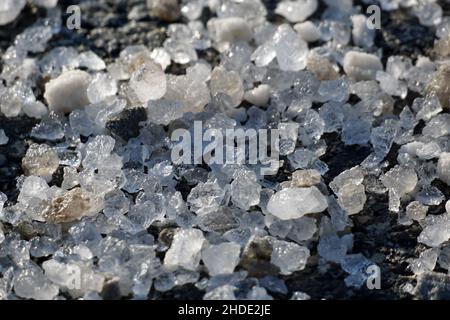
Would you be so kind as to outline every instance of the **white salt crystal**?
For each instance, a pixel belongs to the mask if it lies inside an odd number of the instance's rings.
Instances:
[[[282,24],[284,25],[279,26],[274,36],[274,41],[276,56],[280,69],[284,71],[299,71],[305,68],[307,59],[308,53],[309,52],[307,43],[287,24]]]
[[[444,182],[448,185],[450,185],[450,153],[446,152],[442,153],[441,154],[438,161],[437,169],[437,173],[439,177],[440,180]]]
[[[53,259],[51,259],[43,262],[42,266],[48,279],[49,279],[54,283],[61,287],[71,290],[77,289],[81,289],[81,270],[79,266],[75,264],[65,263],[59,262]]]
[[[275,216],[283,220],[296,219],[310,213],[318,213],[324,211],[328,206],[326,198],[315,186],[308,188],[286,188],[274,194],[270,199],[267,206],[268,211]]]
[[[131,76],[130,81],[130,86],[134,91],[138,98],[143,104],[150,100],[156,100],[162,98],[166,92],[167,88],[167,83],[166,76],[160,65],[154,62],[148,62],[138,68]]]
[[[306,21],[301,23],[297,23],[293,28],[300,36],[303,40],[309,43],[315,42],[319,40],[320,38],[320,31],[318,27],[313,23],[310,21]]]
[[[150,56],[155,62],[160,64],[163,70],[167,70],[166,69],[171,63],[171,58],[168,52],[163,48],[156,48],[151,52]]]
[[[205,239],[201,230],[193,229],[179,229],[176,233],[173,239],[171,246],[165,255],[164,261],[164,265],[169,268],[173,268],[182,267],[188,270],[196,270],[199,264],[201,256],[201,252]]]
[[[351,18],[353,25],[352,34],[355,45],[361,47],[365,48],[369,48],[373,46],[375,34],[375,30],[368,28],[368,20],[366,16],[362,14],[354,15]]]
[[[26,4],[26,0],[3,0],[0,4],[0,25],[5,25],[15,20],[25,6]]]
[[[244,89],[242,80],[240,76],[237,72],[233,71],[227,71],[223,66],[218,66],[212,71],[211,76],[210,85],[211,93],[213,96],[219,93],[223,93],[229,96],[234,107],[237,107],[242,101],[244,94]]]
[[[87,51],[79,54],[78,59],[79,63],[79,67],[84,67],[90,69],[88,70],[97,71],[103,70],[107,67],[106,66],[105,62],[97,55],[93,52],[91,51]]]
[[[297,22],[302,22],[312,15],[316,11],[318,7],[318,0],[297,0],[293,1],[287,0],[289,1],[283,1],[279,2],[274,12],[286,18],[290,22],[296,23]]]
[[[417,275],[424,274],[422,273],[433,271],[434,267],[435,268],[439,253],[439,250],[436,248],[431,248],[433,249],[428,249],[420,253],[419,258],[417,259],[413,259],[410,264],[410,267],[414,274]]]
[[[14,285],[14,292],[20,297],[29,299],[42,300],[50,300],[56,297],[59,292],[58,286],[54,285],[45,277],[40,268],[34,265],[30,265],[30,266],[26,268],[21,270],[15,278]]]
[[[25,114],[26,115],[30,117],[40,119],[45,116],[48,112],[47,108],[42,102],[38,101],[32,101],[34,102],[29,102],[23,105],[22,109]]]
[[[370,54],[360,52],[352,51],[348,51],[344,58],[343,65],[344,70],[348,76],[352,78],[357,81],[366,80],[374,80],[376,77],[376,71],[383,71],[383,66],[380,60],[377,56]]]
[[[423,243],[431,247],[437,247],[446,241],[450,238],[450,216],[447,214],[443,214],[438,216],[430,216],[426,218],[424,224],[423,222],[424,227],[421,233],[417,239],[418,242]]]
[[[242,18],[238,17],[231,17],[227,18],[214,18],[208,21],[207,26],[210,37],[219,43],[227,43],[229,44],[241,41],[249,41],[252,39],[253,35],[252,31],[247,21]],[[222,47],[223,50],[227,47]]]
[[[269,103],[270,95],[270,90],[271,90],[270,86],[265,84],[262,84],[257,87],[253,89],[246,92],[245,91],[244,100],[245,100],[250,103],[257,106],[265,106]]]
[[[109,97],[116,95],[118,90],[117,83],[109,74],[105,73],[98,73],[93,76],[91,81],[87,89],[87,94],[88,98],[91,103],[98,103],[104,100]]]
[[[65,72],[58,77],[52,80],[46,84],[44,97],[48,104],[50,110],[59,113],[69,113],[76,109],[83,108],[89,104],[89,100],[86,92],[90,82],[90,75],[84,71],[78,70],[74,70]]]
[[[239,262],[239,258],[241,249],[240,245],[233,243],[222,243],[217,245],[212,245],[208,247],[202,251],[202,259],[204,263],[207,268],[210,275],[213,276],[221,274],[225,274],[232,273]]]

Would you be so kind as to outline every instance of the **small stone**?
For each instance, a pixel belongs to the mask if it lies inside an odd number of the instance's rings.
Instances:
[[[167,88],[167,83],[166,76],[163,71],[160,65],[156,63],[152,62],[148,62],[138,68],[131,76],[130,83],[130,88],[134,91],[141,103],[145,103],[151,100],[157,100],[163,97],[166,92]]]
[[[375,80],[377,71],[383,71],[383,66],[380,60],[377,56],[370,54],[353,51],[350,51],[345,55],[343,63],[344,70],[347,75],[357,81],[368,80]]]
[[[239,262],[239,258],[241,249],[239,245],[234,243],[222,243],[217,245],[212,245],[203,250],[202,255],[202,259],[204,263],[207,268],[210,275],[213,276],[221,274],[225,274],[232,273]]]
[[[180,8],[177,0],[147,0],[147,6],[152,16],[167,22],[171,22],[175,21],[179,19],[181,15]]]
[[[283,220],[287,220],[300,218],[306,214],[323,212],[328,206],[326,198],[315,186],[307,188],[286,188],[276,193],[271,197],[267,206],[268,211],[275,216]]]
[[[87,91],[90,81],[90,75],[84,71],[76,70],[68,71],[62,74],[58,77],[52,80],[45,85],[45,92],[44,97],[48,104],[50,110],[59,113],[69,113],[73,110],[83,108],[89,104],[89,100],[87,95]]]
[[[55,197],[44,210],[42,214],[47,221],[51,223],[62,223],[75,221],[87,216],[92,216],[97,213],[94,202],[94,196],[91,194],[78,187],[66,192],[63,195]]]
[[[294,23],[298,22],[302,22],[312,15],[316,11],[318,7],[318,0],[298,0],[292,1],[288,0],[286,1],[281,1],[276,8],[274,12],[286,18],[290,22]]]
[[[186,269],[195,271],[199,264],[201,256],[201,252],[205,239],[201,230],[194,229],[181,229],[175,233],[170,249],[166,253],[164,260],[164,265],[169,268],[174,268],[181,267]]]
[[[31,176],[39,176],[49,181],[50,181],[53,173],[58,169],[59,165],[59,158],[57,152],[52,148],[45,144],[32,144],[28,149],[26,154],[22,161],[22,167],[26,175]]]

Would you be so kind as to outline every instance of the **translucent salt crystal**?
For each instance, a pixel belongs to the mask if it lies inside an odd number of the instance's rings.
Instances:
[[[303,40],[309,43],[315,42],[319,40],[320,38],[320,32],[318,28],[315,24],[310,21],[306,21],[301,23],[297,23],[293,28],[300,36]]]
[[[207,214],[215,210],[219,207],[223,200],[225,196],[225,192],[220,186],[216,180],[210,180],[205,183],[201,182],[195,187],[191,191],[187,198],[187,202],[190,206],[190,210],[194,212],[199,215]]]
[[[389,94],[389,95],[398,96],[403,99],[406,98],[408,90],[407,89],[407,85],[404,83],[395,78],[388,73],[382,71],[378,71],[376,74],[376,79],[380,84],[381,89],[385,92]]]
[[[206,300],[235,300],[236,298],[234,292],[234,291],[238,289],[234,286],[230,285],[225,285],[221,286],[213,289],[214,290],[209,291],[204,295],[203,299]]]
[[[416,200],[425,205],[432,206],[436,206],[443,202],[445,198],[444,194],[437,188],[433,186],[425,186],[416,196]]]
[[[0,25],[5,25],[10,23],[16,19],[26,4],[26,0],[4,0],[6,1],[2,1],[2,3],[0,6]]]
[[[272,42],[270,41],[260,45],[253,53],[251,57],[251,58],[255,63],[255,65],[259,67],[263,67],[268,65],[275,59],[276,55],[276,51],[274,46]]]
[[[344,171],[334,178],[330,183],[330,187],[335,193],[339,193],[339,190],[344,186],[348,184],[352,184],[356,185],[361,184],[364,180],[364,173],[362,169],[358,166],[356,166],[352,168]]]
[[[28,149],[26,154],[22,161],[22,167],[26,175],[30,175],[39,176],[49,181],[50,181],[53,173],[58,169],[59,165],[59,158],[57,152],[52,148],[45,144],[32,144]]]
[[[450,185],[450,153],[444,152],[440,155],[438,162],[437,169],[437,173],[439,177],[440,180],[444,182],[448,185]]]
[[[256,106],[265,106],[269,103],[270,95],[270,91],[271,89],[269,85],[261,84],[255,88],[244,93],[244,100]]]
[[[277,240],[274,240],[272,244],[273,248],[271,259],[271,263],[272,263],[280,268],[280,273],[284,275],[288,275],[294,272],[302,270],[305,268],[307,261],[310,255],[308,248],[299,245],[295,243]]]
[[[168,78],[168,85],[167,92],[164,98],[170,101],[181,101],[183,104],[184,112],[190,112],[197,113],[203,111],[205,105],[209,103],[211,99],[210,91],[205,83],[196,81],[187,76],[172,76]]]
[[[17,36],[15,40],[15,44],[17,47],[26,51],[35,53],[44,51],[46,47],[47,43],[51,38],[53,34],[51,27],[47,26],[36,25],[28,28],[22,33]]]
[[[312,15],[316,11],[318,7],[318,0],[297,0],[293,1],[287,0],[289,1],[283,1],[279,2],[274,12],[286,18],[290,22],[294,23],[298,22],[302,22]]]
[[[380,60],[377,56],[370,54],[353,51],[348,51],[344,57],[343,66],[344,70],[347,75],[357,81],[366,80],[375,80],[377,71],[383,71],[383,66]]]
[[[437,138],[450,134],[450,115],[448,114],[438,114],[438,115],[432,118],[426,125],[423,129],[422,132],[423,135],[432,137],[433,138]]]
[[[418,1],[418,5],[413,7],[413,12],[418,18],[421,25],[427,26],[431,26],[440,24],[442,20],[443,10],[439,4],[431,1],[426,0]]]
[[[418,201],[414,201],[410,203],[409,203],[407,207],[406,208],[406,215],[411,219],[416,221],[420,221],[424,219],[426,216],[429,208]]]
[[[215,276],[213,275],[232,273],[239,262],[239,258],[241,249],[239,245],[234,243],[222,243],[217,245],[212,245],[208,247],[202,251],[202,259],[209,272],[210,276]]]
[[[423,229],[421,233],[417,239],[417,241],[431,247],[437,247],[446,241],[450,238],[450,218],[448,214],[429,216],[424,220],[423,225]]]
[[[318,213],[324,211],[328,206],[327,200],[315,186],[308,188],[286,188],[274,194],[270,199],[267,206],[268,211],[275,216],[283,220],[296,219],[310,213]]]
[[[26,103],[22,106],[22,110],[26,116],[30,117],[40,119],[45,116],[48,112],[47,108],[42,102],[38,101],[35,101]]]
[[[411,269],[415,275],[419,275],[423,273],[433,271],[434,267],[435,268],[439,253],[439,250],[436,248],[432,248],[424,251],[420,253],[419,258],[411,260],[410,267]]]
[[[343,125],[344,119],[344,115],[341,104],[331,101],[324,104],[320,107],[319,112],[320,117],[324,120],[324,132],[335,132],[341,129]]]
[[[120,113],[126,108],[127,101],[123,99],[118,99],[114,97],[108,97],[103,101],[87,106],[84,110],[91,123],[94,123],[101,128],[104,128],[109,118]],[[84,125],[89,127],[89,123],[85,123]]]
[[[89,104],[89,100],[87,95],[87,91],[90,81],[90,75],[83,71],[75,70],[65,72],[58,77],[48,82],[45,86],[45,92],[44,97],[48,104],[50,110],[59,113],[69,113],[75,109],[83,108]]]
[[[130,87],[136,94],[139,100],[143,103],[145,103],[150,100],[155,100],[159,99],[165,95],[167,88],[167,83],[166,76],[163,71],[160,65],[156,63],[151,63],[147,62],[147,63],[139,67],[131,76],[130,83]]]
[[[75,188],[59,196],[54,198],[44,210],[42,214],[49,223],[57,223],[70,222],[78,220],[85,216],[93,216],[98,212],[94,202],[95,200],[93,195],[80,188]]]
[[[349,92],[349,86],[347,80],[339,79],[341,80],[336,80],[322,81],[319,88],[318,93],[319,97],[321,101],[327,101],[344,102],[348,100]]]
[[[347,184],[339,190],[338,195],[337,193],[339,204],[344,208],[348,215],[356,214],[362,211],[366,202],[367,198],[365,192],[365,187],[361,184],[357,185]]]
[[[412,169],[403,167],[396,165],[395,167],[388,171],[385,175],[380,178],[385,187],[392,190],[400,197],[401,197],[410,193],[414,190],[418,182],[418,178],[416,172]]]
[[[21,111],[22,105],[35,101],[35,97],[30,87],[29,87],[24,83],[17,81],[14,85],[8,88],[4,91],[0,89],[0,109],[3,114],[7,117],[15,117],[19,115]]]
[[[61,287],[66,288],[70,290],[76,289],[80,289],[81,283],[81,270],[79,266],[75,264],[70,264],[62,263],[52,259],[43,262],[42,266],[48,279],[49,279],[54,283]]]
[[[228,18],[214,18],[208,21],[207,25],[209,34],[212,39],[218,43],[222,51],[228,48],[230,44],[241,41],[250,41],[253,35],[252,31],[247,21],[242,18],[238,17],[230,17]]]
[[[43,300],[50,300],[56,297],[59,292],[58,286],[51,283],[44,275],[41,269],[34,264],[30,264],[27,268],[21,270],[15,278],[14,285],[14,291],[17,296],[28,299]]]
[[[366,283],[369,276],[370,276],[369,269],[372,265],[374,265],[371,261],[366,258],[361,254],[352,254],[344,257],[341,262],[341,266],[343,270],[350,274],[345,280],[346,286],[351,287],[359,288]]]
[[[207,1],[203,0],[191,0],[187,1],[184,1],[181,6],[181,14],[190,20],[196,20],[200,17],[204,7],[207,3]]]
[[[389,152],[393,144],[394,140],[397,135],[398,125],[397,121],[390,119],[389,120],[385,120],[381,126],[372,129],[371,137],[370,139],[373,146],[374,152],[378,155],[382,156],[386,156]]]
[[[235,178],[231,184],[231,198],[234,204],[238,207],[242,209],[247,210],[252,206],[258,205],[260,200],[260,195],[261,187],[257,181],[256,174],[251,171],[246,171],[242,170],[242,171],[235,174]]]
[[[58,0],[33,0],[33,4],[34,3],[39,6],[47,8],[53,8],[58,4]]]
[[[244,89],[242,80],[238,73],[234,71],[226,71],[223,67],[215,67],[211,74],[210,87],[212,96],[221,93],[228,95],[231,99],[232,104],[235,108],[241,103],[244,95]]]
[[[298,137],[299,127],[298,123],[290,122],[282,123],[278,124],[279,136],[280,136],[279,143],[278,152],[279,150],[280,155],[286,155],[290,154],[294,152]]]
[[[344,109],[344,121],[342,129],[342,134],[341,138],[343,142],[347,145],[355,145],[353,144],[365,145],[369,141],[371,134],[372,118],[368,114],[348,105],[345,105],[343,111]]]
[[[182,117],[184,113],[184,109],[183,104],[177,101],[159,100],[154,101],[149,101],[147,105],[147,117],[150,122],[157,124],[167,125],[174,120],[178,119]]]
[[[345,255],[348,250],[348,246],[344,238],[339,238],[336,233],[328,217],[323,217],[321,222],[320,229],[320,239],[317,247],[317,251],[319,255],[327,261],[339,263]]]
[[[303,124],[299,127],[299,137],[305,146],[312,145],[316,143],[322,136],[325,130],[325,124],[323,119],[322,119],[317,111],[309,109],[301,113],[298,117],[299,122]]]
[[[118,88],[115,80],[107,74],[101,73],[97,73],[92,79],[87,89],[87,94],[88,98],[91,103],[98,103],[102,101],[108,97],[114,96],[117,92]]]
[[[407,72],[412,66],[412,62],[410,58],[402,56],[390,56],[387,61],[386,68],[386,72],[393,76],[394,78],[399,79],[405,79],[407,74]]]
[[[106,66],[105,62],[97,55],[94,52],[90,51],[85,51],[87,52],[83,52],[78,55],[78,62],[80,67],[84,67],[88,69],[94,71],[98,71],[103,70],[107,67]]]
[[[169,37],[164,43],[164,48],[170,55],[172,60],[176,63],[183,64],[187,64],[194,61],[198,61],[198,56],[196,51],[192,44],[184,40],[175,40]]]
[[[273,297],[268,294],[265,288],[257,287],[259,286],[254,286],[250,292],[248,293],[246,298],[249,300],[261,300],[265,301],[269,300],[273,300]]]
[[[366,16],[361,14],[351,16],[353,27],[352,31],[353,41],[355,45],[363,48],[369,48],[373,46],[374,42],[375,34],[375,29],[368,29],[368,20]]]
[[[6,135],[4,130],[2,129],[0,129],[0,145],[4,145],[8,143],[9,139]]]
[[[440,267],[445,269],[448,271],[450,268],[450,247],[447,245],[445,245],[441,247],[441,248],[438,259],[438,263]]]
[[[163,70],[166,70],[167,68],[171,63],[171,58],[169,53],[163,48],[156,48],[151,52],[150,56],[156,63],[160,64]]]
[[[416,98],[413,103],[412,109],[417,112],[416,117],[417,120],[423,120],[427,122],[440,113],[443,109],[438,98],[434,95],[423,98]]]
[[[199,264],[201,256],[201,251],[205,240],[202,231],[195,229],[179,229],[174,236],[171,246],[165,255],[164,261],[164,265],[169,268],[183,267],[188,270],[196,270]]]
[[[216,11],[218,17],[240,17],[246,20],[253,27],[261,24],[265,22],[267,13],[266,7],[261,0],[233,1],[235,0],[224,0],[217,4],[218,5]],[[208,4],[211,6],[211,3]]]
[[[288,24],[284,24],[279,26],[273,38],[277,61],[279,66],[282,71],[297,71],[302,70],[306,67],[306,63],[309,50],[306,42],[300,38],[300,37]]]

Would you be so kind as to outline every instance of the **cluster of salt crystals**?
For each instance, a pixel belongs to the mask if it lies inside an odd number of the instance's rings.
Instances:
[[[436,178],[450,186],[450,151],[448,142],[450,119],[444,110],[449,106],[450,91],[446,85],[448,66],[420,56],[415,62],[404,56],[389,56],[384,67],[381,53],[373,49],[375,32],[367,27],[367,17],[349,1],[325,1],[327,7],[320,20],[307,20],[317,13],[318,0],[288,0],[279,2],[275,11],[286,22],[278,25],[266,21],[267,10],[261,0],[186,1],[148,0],[150,15],[166,21],[176,21],[181,13],[190,22],[169,24],[166,40],[159,49],[140,45],[124,48],[117,60],[108,65],[92,51],[78,52],[72,47],[58,47],[46,52],[47,42],[60,30],[59,10],[48,10],[48,17],[25,30],[4,53],[0,89],[1,113],[9,118],[24,114],[42,120],[30,133],[40,144],[31,144],[22,161],[24,176],[18,179],[19,200],[0,211],[0,258],[11,259],[16,268],[7,269],[0,280],[0,298],[16,297],[38,299],[59,298],[60,292],[82,299],[99,298],[106,286],[117,285],[120,295],[146,299],[152,287],[161,293],[191,282],[205,292],[204,299],[271,299],[271,293],[289,294],[283,279],[271,276],[253,278],[245,269],[253,263],[260,263],[283,276],[304,270],[316,248],[320,264],[338,263],[347,274],[346,285],[358,288],[366,281],[371,260],[353,251],[353,234],[347,232],[352,225],[350,216],[363,211],[372,188],[368,178],[376,179],[380,189],[388,193],[390,210],[398,213],[400,224],[420,223],[422,231],[417,241],[431,247],[410,262],[415,275],[434,270],[436,264],[449,270],[450,213],[427,215],[429,208],[446,200],[443,191],[431,184]],[[265,128],[278,126],[280,133],[279,153],[294,171],[291,180],[272,183],[260,176],[256,166],[234,165],[210,166],[210,172],[199,166],[186,166],[170,162],[169,132],[176,127],[191,128],[195,119],[205,121],[207,128]],[[320,159],[327,151],[324,133],[338,134],[344,144],[369,146],[373,152],[360,164],[335,175],[327,187],[322,178],[328,171],[328,165]],[[405,7],[425,26],[438,26],[437,36],[443,39],[449,24],[436,1],[420,0],[417,6],[402,1],[378,1],[385,11]],[[111,137],[106,129],[108,120],[127,109],[144,106],[147,116],[138,136],[127,141]],[[22,1],[6,1],[0,7],[0,25],[15,19],[23,7]],[[29,242],[1,224],[17,226],[26,223],[41,230]],[[421,95],[397,116],[393,114],[395,99],[404,99],[411,90]],[[220,53],[220,64],[200,60],[200,52],[213,47]],[[46,78],[44,101],[35,99],[38,78]],[[165,72],[172,62],[186,66],[186,74],[176,75]],[[204,24],[199,20],[204,7],[217,15]],[[165,224],[170,225],[155,239],[148,228]],[[175,189],[180,178],[190,187],[187,197]],[[62,166],[63,180],[60,186],[54,184],[54,175]],[[37,5],[53,8],[57,1],[34,0]],[[399,147],[395,164],[389,156],[395,143]],[[309,299],[307,293],[293,292],[292,299]],[[0,192],[0,209],[7,202],[6,196]],[[0,145],[10,141],[0,130]],[[349,96],[355,95],[361,100],[353,105]],[[30,258],[46,258],[39,266]],[[421,121],[425,126],[419,134],[415,130]],[[253,106],[243,109],[243,100]]]

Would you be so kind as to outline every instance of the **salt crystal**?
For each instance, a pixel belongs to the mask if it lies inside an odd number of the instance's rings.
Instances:
[[[438,162],[437,169],[437,173],[439,177],[440,180],[444,182],[448,185],[450,185],[450,153],[444,152],[440,155]]]
[[[24,104],[22,107],[23,112],[29,117],[40,119],[45,116],[48,112],[47,108],[42,102],[38,101],[32,101],[34,102],[29,102]]]
[[[14,21],[20,13],[25,6],[26,4],[26,0],[4,0],[6,1],[2,1],[2,3],[0,6],[0,25],[5,25],[10,23]]]
[[[29,299],[44,300],[49,300],[55,298],[59,292],[58,286],[51,283],[44,275],[41,269],[35,265],[31,265],[26,268],[21,270],[15,278],[14,285],[14,292],[20,297]]]
[[[305,20],[313,14],[317,10],[318,6],[318,0],[301,0],[291,1],[283,1],[278,4],[274,12],[286,18],[290,22],[301,22]]]
[[[31,175],[38,176],[42,177],[48,181],[50,181],[53,173],[58,169],[59,165],[59,158],[57,152],[52,148],[45,144],[32,144],[28,149],[26,154],[22,161],[22,167],[26,175]]]
[[[252,206],[258,205],[260,200],[260,196],[261,186],[257,182],[256,174],[251,171],[246,171],[242,170],[242,171],[235,174],[235,178],[231,185],[231,199],[235,205],[242,209],[247,210]]]
[[[173,239],[170,249],[166,252],[164,260],[164,265],[169,268],[183,267],[188,270],[196,270],[199,264],[201,256],[201,251],[205,240],[202,231],[195,229],[179,229],[176,233]]]
[[[92,79],[87,89],[87,94],[88,98],[91,103],[98,103],[107,98],[115,95],[118,89],[116,81],[110,76],[108,74],[98,73]]]
[[[55,79],[52,80],[46,84],[44,97],[49,105],[49,109],[58,113],[69,113],[75,109],[83,108],[89,104],[89,100],[87,95],[87,91],[90,80],[90,75],[83,71],[76,70],[65,72]]]
[[[42,266],[48,279],[59,286],[71,290],[76,289],[80,289],[81,285],[81,270],[79,266],[75,264],[70,264],[62,263],[52,259],[43,262]]]
[[[244,100],[256,106],[265,106],[269,103],[270,95],[270,87],[271,86],[262,84],[253,89],[246,92],[245,91]]]
[[[4,130],[2,129],[0,129],[0,145],[4,145],[8,143],[9,139],[6,135]]]
[[[183,104],[177,101],[159,100],[154,101],[149,101],[147,105],[147,114],[148,120],[156,124],[168,125],[171,122],[182,117],[184,113],[184,109]]]
[[[412,109],[417,112],[416,119],[421,120],[427,121],[431,120],[434,116],[438,115],[443,109],[438,98],[434,95],[430,96],[423,98],[416,98],[413,103]]]
[[[328,206],[327,200],[315,186],[308,188],[286,188],[276,193],[271,197],[267,206],[268,211],[275,216],[283,220],[296,219],[310,213],[318,213],[324,211]]]
[[[177,0],[147,0],[147,6],[152,16],[167,22],[172,22],[177,20],[180,16],[180,8]]]
[[[305,268],[307,261],[310,255],[308,248],[299,245],[291,242],[282,241],[278,240],[274,240],[272,246],[273,244],[273,249],[271,257],[271,262],[280,268],[280,273],[284,275],[288,275],[294,272],[302,270]]]
[[[303,40],[309,43],[315,42],[319,40],[320,38],[320,32],[316,25],[310,21],[306,21],[302,23],[297,23],[293,28],[300,36]]]
[[[423,220],[426,216],[428,211],[428,207],[422,204],[418,201],[414,201],[410,203],[409,203],[407,207],[406,208],[406,214],[410,219],[414,220],[419,221]]]
[[[223,200],[225,196],[225,192],[220,186],[216,180],[210,180],[205,183],[201,182],[194,188],[193,188],[188,196],[187,201],[190,206],[191,211],[192,211],[199,215],[206,214],[215,210],[219,207]]]
[[[106,67],[105,62],[97,55],[93,52],[91,51],[87,51],[79,54],[78,59],[79,66],[82,67],[88,68],[90,70],[97,71],[104,70]]]
[[[419,258],[417,259],[413,259],[410,264],[411,269],[415,275],[420,275],[420,274],[432,271],[435,268],[439,253],[439,250],[436,248],[431,248],[433,249],[428,249],[420,253]]]
[[[280,69],[284,71],[298,71],[303,69],[306,67],[306,63],[308,52],[309,52],[307,43],[303,40],[300,37],[289,25],[285,24],[279,26],[275,34],[273,39],[275,48],[276,56]]]
[[[353,27],[352,31],[353,41],[357,47],[369,48],[373,46],[374,42],[375,34],[375,30],[368,28],[368,20],[365,15],[361,14],[351,16]]]
[[[239,262],[239,258],[241,249],[239,245],[234,243],[223,243],[216,245],[212,245],[208,247],[202,251],[202,259],[209,272],[211,276],[222,274],[232,273]]]
[[[359,81],[364,80],[372,80],[376,78],[376,71],[383,71],[383,66],[380,60],[377,56],[370,54],[353,51],[349,51],[344,58],[343,64],[344,70],[347,75],[355,80]]]
[[[139,67],[131,76],[130,82],[130,86],[134,91],[141,102],[145,103],[150,100],[155,100],[159,99],[165,95],[167,88],[167,82],[166,77],[160,65],[156,63],[147,62],[147,63]]]
[[[400,197],[408,194],[414,190],[418,181],[417,174],[413,169],[407,168],[402,167],[397,165],[390,170],[383,176],[381,178],[382,183],[388,188],[394,191]]]
[[[406,84],[396,79],[388,73],[381,71],[377,71],[376,75],[376,79],[380,84],[381,89],[390,95],[398,96],[403,99],[406,98],[408,90]]]
[[[450,238],[450,218],[448,214],[441,214],[443,215],[430,216],[425,219],[423,225],[424,225],[423,229],[421,233],[417,239],[417,241],[431,247],[437,247],[446,241]]]
[[[210,37],[220,44],[222,51],[227,48],[230,44],[241,41],[250,41],[253,35],[249,25],[248,25],[247,21],[242,18],[238,17],[230,17],[228,18],[216,18],[209,20],[207,26]]]
[[[244,90],[242,80],[238,73],[234,71],[228,71],[223,68],[219,66],[213,69],[211,76],[210,85],[211,93],[213,96],[219,93],[223,93],[229,96],[231,99],[233,106],[236,107],[241,103],[244,95]]]
[[[47,8],[53,8],[58,4],[58,0],[33,0],[34,3],[39,6]]]

